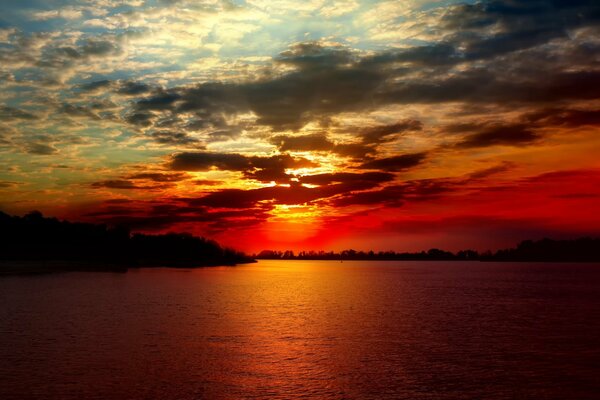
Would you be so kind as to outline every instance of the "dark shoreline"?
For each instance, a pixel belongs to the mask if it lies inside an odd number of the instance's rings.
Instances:
[[[154,268],[185,269],[192,269],[216,267],[234,267],[239,265],[250,264],[260,261],[319,261],[340,262],[339,260],[325,259],[264,259],[258,258],[258,259],[234,263],[220,263],[197,265],[199,264],[156,264],[146,263],[142,265],[128,265],[94,262],[52,261],[0,261],[0,278],[4,276],[21,276],[40,275],[70,272],[94,272],[125,273],[131,270]],[[600,264],[600,261],[586,261],[574,260],[570,261],[560,260],[558,261],[548,260],[440,260],[406,259],[402,260],[386,259],[353,259],[349,260],[344,260],[340,263],[361,261],[382,262],[450,262],[493,263],[527,263],[542,264],[546,263],[559,264],[565,264],[569,263],[578,264]]]
[[[227,267],[234,267],[242,264],[257,263],[254,259],[246,260],[228,263],[221,262],[207,263],[149,263],[123,264],[107,262],[90,261],[54,260],[42,261],[44,260],[0,260],[0,277],[5,276],[32,275],[68,272],[100,272],[125,273],[130,270],[144,268],[160,268],[191,269],[226,266]]]
[[[361,259],[348,259],[340,260],[325,258],[292,258],[288,259],[266,258],[257,257],[256,261],[268,261],[272,260],[283,261],[329,261],[341,263],[357,261],[388,262],[457,262],[488,263],[557,263],[596,264],[600,263],[600,260],[540,260],[514,259],[510,260],[506,259],[501,260],[493,259],[371,259],[367,258]]]

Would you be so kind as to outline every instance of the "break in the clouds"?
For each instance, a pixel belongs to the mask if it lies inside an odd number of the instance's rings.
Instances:
[[[376,237],[384,248],[453,244],[460,231],[488,246],[503,245],[507,235],[477,234],[475,221],[493,221],[499,232],[540,232],[587,233],[599,230],[597,198],[600,109],[600,6],[597,1],[539,1],[535,0],[443,1],[189,1],[135,0],[123,1],[36,0],[0,4],[0,208],[17,213],[38,209],[48,214],[127,225],[140,230],[189,230],[249,249],[279,247],[355,246]],[[433,225],[440,231],[432,244],[419,234]]]

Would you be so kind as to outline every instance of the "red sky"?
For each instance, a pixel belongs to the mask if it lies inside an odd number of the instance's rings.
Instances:
[[[18,215],[36,209],[49,216],[127,226],[141,232],[189,231],[253,253],[264,249],[321,250],[361,249],[411,251],[436,247],[452,250],[471,248],[481,250],[512,246],[521,239],[566,238],[600,234],[600,40],[600,7],[597,2],[481,1],[344,2],[332,7],[316,2],[248,2],[235,8],[220,2],[200,5],[183,0],[171,3],[83,6],[75,0],[53,14],[35,0],[28,6],[0,5],[0,13],[10,17],[0,31],[0,210]]]

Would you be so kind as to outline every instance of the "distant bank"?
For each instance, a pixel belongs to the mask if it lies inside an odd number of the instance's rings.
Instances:
[[[265,250],[253,256],[257,259],[308,260],[394,260],[417,261],[477,261],[524,262],[600,262],[600,239],[588,238],[581,238],[573,240],[560,240],[544,239],[536,241],[527,240],[521,242],[514,248],[499,250],[495,252],[487,251],[482,253],[472,250],[463,250],[455,253],[438,249],[411,253],[388,251],[384,252],[345,250],[341,252],[307,251],[302,251],[296,254],[292,250],[282,251]]]
[[[129,268],[138,267],[178,267],[231,266],[237,264],[255,262],[252,258],[238,251],[222,247],[214,241],[184,233],[172,233],[157,235],[132,234],[127,228],[85,223],[74,223],[53,218],[44,218],[40,212],[33,212],[21,217],[13,216],[0,212],[0,274],[35,273],[58,271],[125,271]]]

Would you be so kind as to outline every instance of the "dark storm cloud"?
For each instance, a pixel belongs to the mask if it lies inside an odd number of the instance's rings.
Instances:
[[[467,135],[457,146],[465,148],[484,147],[499,145],[517,146],[538,141],[541,138],[540,134],[532,130],[531,125],[516,123],[514,124],[503,124],[483,126],[475,132]]]
[[[54,47],[50,45],[43,48],[40,58],[36,60],[34,65],[41,68],[45,68],[57,70],[67,69],[79,63],[87,62],[94,58],[102,58],[115,56],[121,54],[122,50],[117,39],[106,39],[88,38],[80,42],[75,46],[62,46]]]
[[[422,163],[427,157],[427,153],[415,153],[411,154],[407,154],[368,161],[360,165],[360,169],[375,169],[394,172],[401,171],[415,167]]]
[[[486,178],[500,173],[508,171],[514,168],[515,164],[511,162],[506,161],[502,163],[488,168],[479,170],[469,174],[469,178],[474,180]]]
[[[25,152],[30,154],[37,155],[52,155],[58,153],[58,149],[57,149],[50,144],[34,142],[33,143],[29,143],[25,145]]]
[[[283,182],[289,180],[290,176],[285,173],[285,169],[306,168],[311,168],[319,165],[307,159],[299,157],[295,158],[287,154],[261,157],[259,156],[246,156],[238,154],[226,153],[196,152],[194,153],[186,152],[173,155],[168,165],[171,170],[180,171],[206,171],[213,169],[243,172],[244,176],[249,179],[253,179],[265,182]]]
[[[297,129],[309,122],[348,111],[364,111],[389,104],[463,102],[470,103],[491,103],[517,107],[524,103],[546,103],[572,99],[594,99],[599,97],[596,87],[600,84],[600,73],[591,67],[576,69],[571,68],[573,46],[578,47],[576,59],[589,65],[594,56],[600,54],[600,48],[581,39],[571,40],[573,30],[598,26],[600,21],[600,4],[592,1],[561,2],[501,0],[451,6],[447,9],[437,28],[441,35],[440,41],[404,49],[386,50],[366,55],[341,47],[329,47],[313,42],[295,44],[275,58],[274,62],[294,67],[292,71],[279,76],[274,74],[253,82],[223,83],[205,83],[192,87],[180,87],[153,94],[135,105],[136,111],[151,110],[175,114],[196,113],[201,121],[232,114],[254,112],[258,124],[270,126],[275,130]],[[387,133],[383,130],[364,134],[364,144],[377,143],[396,133]],[[314,136],[311,148],[324,150],[329,144],[325,138]],[[288,140],[280,145],[287,148],[310,145]],[[557,39],[570,42],[543,46]],[[533,64],[540,73],[531,74]],[[405,129],[419,129],[418,124]],[[451,70],[460,63],[460,68]]]
[[[275,136],[270,139],[270,143],[277,145],[280,151],[329,151],[333,149],[334,143],[330,141],[325,133],[318,133],[299,136],[293,136],[281,135]]]
[[[372,191],[367,191],[349,194],[332,201],[332,205],[339,207],[343,207],[355,205],[375,205],[400,206],[404,204],[404,188],[401,186],[389,186],[380,190]]]
[[[7,181],[0,181],[0,189],[5,188],[12,188],[18,186],[22,184],[21,182]]]
[[[168,92],[162,90],[147,98],[140,100],[136,103],[136,108],[141,111],[150,110],[156,110],[158,111],[170,108],[174,102],[180,99],[180,95],[176,93]]]
[[[139,172],[141,173],[130,174],[120,178],[94,182],[90,186],[96,189],[102,188],[109,189],[123,189],[140,190],[165,189],[171,187],[173,183],[182,181],[189,178],[186,173],[178,172]]]
[[[384,51],[378,54],[363,58],[360,62],[361,66],[379,67],[395,63],[406,63],[418,66],[434,67],[443,66],[449,66],[464,61],[464,57],[460,55],[455,46],[451,43],[440,43],[415,47],[406,49],[398,50]]]
[[[423,125],[420,121],[414,120],[406,120],[404,121],[400,121],[394,124],[378,126],[370,128],[363,129],[360,133],[361,138],[364,143],[380,143],[389,140],[390,137],[395,135],[410,131],[419,131],[423,129]]]
[[[94,56],[101,56],[118,53],[121,51],[119,46],[115,42],[108,40],[89,39],[84,41],[78,51],[83,57]]]
[[[580,99],[585,100],[599,98],[598,91],[594,88],[600,84],[600,72],[590,71],[562,72],[549,72],[543,76],[503,76],[501,72],[490,69],[473,69],[444,78],[427,81],[406,81],[390,86],[386,92],[381,93],[381,101],[385,103],[399,103],[403,104],[416,103],[470,102],[475,103],[501,103],[505,105],[524,103],[550,103],[563,100],[573,100]]]
[[[187,174],[183,173],[164,173],[152,172],[150,173],[142,173],[132,174],[128,176],[128,179],[137,180],[147,180],[160,183],[169,182],[176,182],[184,180],[188,178]]]
[[[100,120],[101,119],[99,115],[89,109],[88,106],[70,104],[64,103],[58,108],[57,112],[61,114],[67,115],[73,117],[81,117],[88,118],[96,120]]]
[[[156,117],[152,113],[148,112],[134,112],[125,116],[125,121],[133,125],[143,127],[147,127],[151,125],[153,120]]]
[[[304,158],[294,158],[287,154],[266,157],[254,156],[246,156],[238,154],[226,153],[196,152],[198,153],[179,153],[174,155],[169,165],[171,169],[182,171],[206,171],[214,168],[222,170],[237,171],[246,171],[256,168],[260,169],[271,168],[305,168],[318,166],[315,163]]]
[[[584,126],[600,126],[600,110],[589,110],[567,109],[547,108],[525,115],[523,118],[533,123],[550,126],[579,127]]]
[[[252,166],[251,167],[264,169],[267,168],[282,168],[286,169],[291,168],[306,168],[317,167],[318,164],[305,158],[299,157],[294,158],[288,154],[281,154],[268,157],[254,156],[248,158]]]
[[[244,89],[251,110],[259,116],[258,123],[271,126],[278,129],[299,128],[308,122],[321,116],[334,115],[341,112],[355,109],[372,97],[376,88],[385,81],[386,76],[376,69],[361,68],[356,66],[351,68],[342,68],[334,65],[327,68],[315,70],[301,70],[270,81],[247,85]]]
[[[293,56],[284,52],[277,61],[296,65],[299,70],[274,78],[256,82],[235,84],[229,83],[207,83],[191,87],[175,88],[166,92],[158,93],[136,103],[135,109],[140,110],[152,109],[180,113],[198,113],[208,116],[253,111],[258,117],[258,123],[279,129],[296,128],[300,127],[318,116],[330,115],[354,108],[372,95],[377,86],[384,82],[386,75],[372,67],[363,67],[357,64],[347,65],[348,57],[332,56],[332,53],[348,53],[341,50],[332,50],[313,43],[298,45],[293,49]]]
[[[0,120],[4,122],[5,121],[20,120],[31,120],[38,119],[38,117],[30,112],[8,106],[0,105]]]
[[[331,142],[325,133],[317,133],[298,136],[282,135],[278,135],[271,138],[270,142],[278,147],[280,151],[302,151],[325,152],[335,153],[346,157],[359,158],[375,152],[375,148],[358,143],[348,143],[342,144]]]
[[[334,183],[353,182],[371,182],[375,184],[392,181],[395,177],[395,175],[390,173],[377,172],[353,173],[339,172],[341,173],[329,173],[310,175],[300,177],[299,181],[304,184],[327,185]]]
[[[167,198],[160,202],[126,201],[122,202],[118,199],[106,201],[94,211],[87,214],[86,217],[111,225],[125,226],[133,230],[150,231],[156,231],[170,228],[177,224],[188,224],[192,223],[201,225],[205,233],[216,233],[233,227],[250,226],[262,223],[269,217],[268,208],[258,208],[218,211],[211,211],[204,207],[196,205],[190,205],[190,201],[185,199],[173,199]]]
[[[99,181],[91,183],[91,187],[96,189],[100,188],[130,190],[153,190],[166,189],[172,187],[172,183],[173,181],[136,178],[131,178],[127,179],[119,179]]]
[[[180,153],[173,156],[169,166],[172,170],[185,171],[207,171],[213,168],[224,170],[239,171],[243,171],[250,168],[251,165],[248,157],[239,154],[219,153],[202,152],[198,153]]]
[[[277,60],[279,63],[290,64],[304,70],[317,69],[326,68],[333,65],[346,65],[352,63],[355,59],[350,51],[344,48],[325,48],[317,42],[306,42],[304,43],[298,43],[294,45],[288,50],[281,53]]]
[[[143,83],[132,81],[120,81],[117,90],[116,88],[116,93],[124,95],[128,95],[132,96],[144,94],[149,92],[153,89],[151,86]]]
[[[141,189],[143,188],[128,180],[108,180],[102,181],[92,183],[91,186],[94,188],[98,188],[121,189]]]
[[[48,49],[45,54],[45,59],[40,63],[48,62],[55,59],[65,58],[78,59],[87,58],[95,56],[104,56],[112,54],[117,54],[122,50],[115,42],[107,40],[87,39],[81,43],[79,47],[56,47]]]
[[[158,131],[152,132],[148,135],[157,143],[165,145],[174,145],[189,146],[197,148],[204,148],[204,145],[197,139],[189,135],[184,132],[177,132],[162,130],[164,131]]]
[[[334,148],[333,147],[333,152],[342,156],[358,159],[361,159],[365,157],[376,153],[377,151],[374,147],[358,143],[347,143],[345,144],[336,144]]]
[[[74,88],[82,92],[97,92],[101,91],[112,92],[122,95],[129,96],[136,96],[148,93],[156,89],[151,86],[141,82],[126,80],[119,80],[115,81],[106,79],[93,81],[78,85]]]
[[[94,81],[77,86],[77,90],[78,89],[83,92],[95,92],[104,89],[109,89],[111,86],[113,82],[109,80],[101,80],[97,81]]]
[[[450,125],[443,127],[443,132],[451,134],[461,133],[466,135],[456,146],[466,148],[486,147],[498,145],[515,146],[532,145],[543,139],[545,131],[554,128],[577,128],[587,126],[591,127],[600,126],[600,110],[591,110],[548,108],[543,108],[538,110],[523,114],[514,121],[502,123],[495,122],[483,123],[466,123]]]
[[[597,25],[600,20],[600,7],[597,1],[571,1],[513,0],[497,0],[495,1],[483,1],[472,4],[462,4],[449,9],[442,19],[440,28],[453,33],[448,40],[456,45],[460,45],[466,59],[473,60],[489,58],[539,45],[554,39],[567,37],[568,30],[585,26]]]

